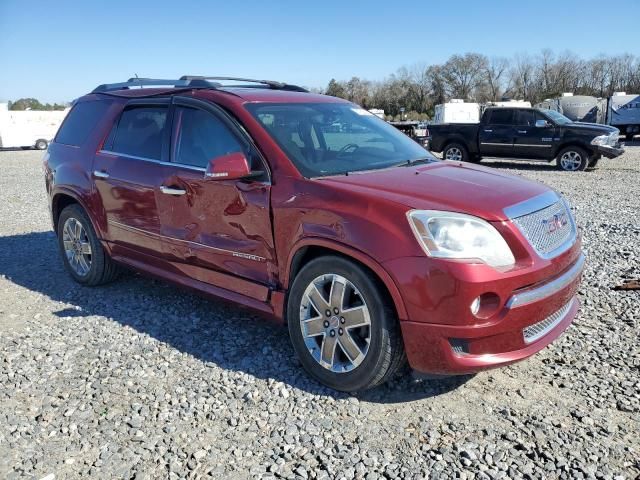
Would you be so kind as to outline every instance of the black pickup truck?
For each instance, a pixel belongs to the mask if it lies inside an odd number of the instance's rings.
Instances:
[[[556,159],[558,168],[568,171],[578,171],[595,166],[601,157],[615,158],[624,152],[623,146],[619,142],[619,130],[613,127],[599,124],[574,122],[556,111],[527,108],[491,107],[485,110],[479,124],[451,124],[429,125],[430,149],[435,152],[443,152],[443,158],[450,160],[478,162],[483,156],[543,160],[550,162]]]

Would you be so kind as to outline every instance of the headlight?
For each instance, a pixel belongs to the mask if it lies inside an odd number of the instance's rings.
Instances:
[[[601,135],[592,139],[591,144],[594,145],[604,145],[608,144],[609,140],[609,135]]]
[[[422,210],[413,210],[406,213],[411,227],[419,243],[427,255],[440,258],[474,260],[479,260],[493,267],[503,267],[515,264],[515,259],[507,243],[497,230],[487,222],[477,217],[453,212]]]

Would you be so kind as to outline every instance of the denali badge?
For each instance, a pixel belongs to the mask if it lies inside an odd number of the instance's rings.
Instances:
[[[551,234],[563,227],[567,225],[568,221],[567,213],[563,212],[563,213],[553,215],[552,217],[542,220],[542,223],[545,228],[547,233]]]

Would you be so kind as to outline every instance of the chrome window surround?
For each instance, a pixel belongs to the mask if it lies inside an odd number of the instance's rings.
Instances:
[[[503,211],[506,215],[524,236],[540,258],[547,259],[551,259],[556,257],[570,248],[575,243],[577,236],[577,229],[573,215],[568,205],[564,199],[554,191],[549,191],[519,203],[506,207]],[[539,252],[536,247],[528,238],[526,234],[514,220],[534,213],[549,207],[558,202],[562,202],[568,215],[569,221],[571,225],[571,232],[567,240],[551,251],[547,252]]]
[[[581,274],[586,260],[584,254],[581,254],[577,261],[567,270],[562,274],[553,280],[538,287],[518,292],[512,295],[506,303],[506,307],[510,309],[515,308],[535,302],[549,297],[570,284]]]
[[[173,166],[192,170],[202,172],[204,173],[206,170],[205,168],[184,164],[173,162],[165,162],[158,160],[146,157],[142,157],[113,151],[105,150],[99,150],[98,153],[128,158],[138,160],[155,163],[160,165],[169,166]]]

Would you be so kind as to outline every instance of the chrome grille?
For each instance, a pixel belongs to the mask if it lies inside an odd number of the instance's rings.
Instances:
[[[522,233],[527,239],[539,255],[544,258],[550,258],[559,254],[562,246],[571,242],[575,235],[575,229],[571,213],[566,207],[563,201],[559,200],[554,203],[546,207],[536,211],[513,219],[513,221]]]
[[[535,324],[529,326],[523,329],[523,334],[525,343],[531,343],[543,337],[563,320],[573,304],[573,299],[557,311],[545,319]]]

